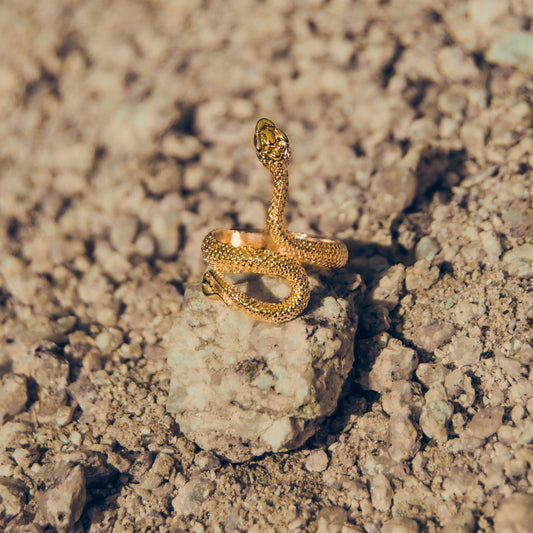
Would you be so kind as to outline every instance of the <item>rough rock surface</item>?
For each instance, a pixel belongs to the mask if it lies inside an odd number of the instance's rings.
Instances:
[[[298,447],[315,433],[321,420],[334,411],[345,380],[355,360],[353,342],[357,322],[353,305],[353,295],[344,297],[328,294],[326,286],[316,286],[307,312],[295,320],[282,324],[270,324],[256,321],[243,313],[229,308],[219,300],[208,299],[203,295],[200,282],[186,286],[182,312],[167,337],[168,363],[171,375],[168,410],[175,415],[181,431],[205,450],[212,450],[232,461],[241,461],[269,452],[285,451]]]

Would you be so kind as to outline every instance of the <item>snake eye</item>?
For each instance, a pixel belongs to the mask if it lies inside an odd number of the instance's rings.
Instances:
[[[260,152],[262,148],[262,143],[261,145],[260,139],[258,134],[255,134],[254,137],[254,141],[255,147],[257,152]]]

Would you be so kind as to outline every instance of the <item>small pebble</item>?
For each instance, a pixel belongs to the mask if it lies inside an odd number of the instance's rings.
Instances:
[[[484,161],[484,149],[485,145],[486,129],[482,126],[473,122],[465,122],[460,130],[460,137],[468,152],[479,161]]]
[[[321,449],[317,449],[310,452],[310,453],[306,459],[305,464],[306,469],[311,472],[323,472],[328,467],[329,459],[326,452]]]
[[[421,393],[420,385],[414,382],[401,380],[392,383],[391,390],[382,394],[382,401],[383,409],[387,414],[392,415],[406,407],[414,408],[416,410],[420,410],[423,404],[423,399]]]
[[[438,51],[436,59],[439,70],[448,80],[461,81],[469,80],[478,76],[479,72],[472,57],[468,55],[457,45],[443,46]]]
[[[412,519],[406,518],[396,518],[391,520],[384,523],[381,529],[381,533],[419,533],[419,527],[416,521]]]
[[[459,368],[476,365],[479,362],[482,351],[482,345],[479,339],[469,337],[466,335],[460,334],[455,336],[449,346],[450,350],[450,356],[454,363]]]
[[[503,261],[509,274],[516,277],[526,279],[533,277],[533,244],[524,244],[524,245],[516,247],[506,252],[503,256]]]
[[[525,414],[525,410],[523,406],[521,405],[516,405],[512,408],[511,413],[511,418],[514,423],[517,424],[524,418]]]
[[[499,505],[494,516],[494,529],[495,533],[525,533],[531,530],[531,526],[533,523],[533,494],[529,494],[515,493]]]
[[[502,252],[502,248],[501,243],[499,238],[495,232],[491,230],[487,231],[482,231],[480,234],[480,239],[488,259],[490,263],[495,263],[498,259]]]
[[[503,407],[497,406],[493,407],[489,407],[483,408],[478,411],[467,425],[466,429],[475,437],[481,439],[485,439],[497,432],[502,424],[502,421],[504,412]]]
[[[211,470],[216,470],[220,467],[221,463],[219,458],[214,454],[210,452],[205,451],[201,451],[195,455],[194,462],[202,471]]]
[[[440,112],[444,114],[452,116],[462,112],[466,105],[467,101],[465,97],[457,92],[453,90],[447,90],[440,93],[437,102],[437,106]]]
[[[475,517],[470,509],[465,506],[452,518],[452,520],[446,524],[441,533],[474,533],[476,525]]]
[[[26,376],[12,373],[7,373],[2,377],[0,389],[0,425],[6,417],[16,415],[24,409],[28,400],[28,394]]]
[[[453,413],[453,406],[450,402],[444,401],[429,401],[424,407],[419,420],[421,428],[425,435],[438,441],[439,442],[446,442],[448,436],[447,425],[451,418]]]
[[[134,238],[137,232],[138,226],[138,220],[130,215],[120,215],[113,221],[113,225],[111,226],[110,241],[114,249],[122,253],[126,253],[129,251]]]
[[[415,258],[418,262],[418,260],[424,259],[431,262],[440,250],[440,247],[435,239],[426,236],[421,238],[418,242],[415,247]]]
[[[392,489],[389,481],[385,475],[381,474],[378,474],[370,479],[370,490],[372,503],[376,510],[383,512],[388,511],[390,507],[392,498]]]
[[[51,472],[43,474],[46,487],[39,491],[37,499],[42,512],[47,518],[49,524],[62,531],[72,530],[72,526],[78,521],[83,511],[86,500],[86,482],[84,470],[80,465],[73,466],[66,464],[61,464]]]
[[[493,42],[485,54],[485,59],[490,63],[494,63],[499,65],[512,66],[516,67],[526,73],[533,74],[533,35],[529,32],[523,31],[521,32],[510,32],[499,35]]]
[[[393,460],[399,462],[410,459],[417,453],[420,448],[420,442],[418,433],[411,419],[410,409],[406,407],[391,416],[389,432],[389,442],[390,440],[389,454]]]
[[[404,265],[399,264],[390,267],[380,279],[372,295],[374,301],[382,302],[390,309],[394,308],[399,302],[399,296],[405,277],[405,269]]]
[[[431,266],[430,262],[426,259],[420,259],[412,266],[406,269],[405,286],[408,291],[427,290],[439,279],[439,268],[436,266]]]
[[[446,369],[442,364],[438,363],[420,363],[416,370],[416,374],[418,378],[427,388],[431,388],[432,386],[439,383],[443,383],[446,375]]]
[[[10,518],[19,514],[23,508],[25,498],[25,494],[27,490],[23,482],[17,479],[11,479],[2,477],[0,480],[0,508],[5,518]]]
[[[456,331],[456,328],[448,322],[442,321],[435,321],[419,327],[416,331],[414,338],[415,343],[428,352],[432,352],[443,345],[449,342],[453,337]]]
[[[472,436],[470,437],[462,437],[449,440],[446,444],[446,448],[453,454],[461,452],[471,452],[479,448],[484,444],[484,440]]]
[[[142,232],[137,238],[134,243],[135,249],[138,254],[143,257],[150,257],[154,254],[155,250],[155,244],[154,239],[151,234],[147,232]]]
[[[163,153],[168,156],[183,160],[190,160],[199,155],[203,147],[200,141],[195,137],[188,135],[177,136],[169,134],[164,137],[161,148]]]
[[[316,522],[316,533],[330,533],[334,531],[340,533],[343,529],[348,517],[348,513],[340,507],[335,506],[331,506],[322,509],[318,514]]]
[[[203,477],[195,477],[189,481],[180,489],[178,494],[172,502],[173,510],[179,515],[187,515],[195,512],[199,510],[204,502],[208,499],[215,490],[215,486],[214,482]]]
[[[56,416],[56,423],[61,427],[67,425],[72,419],[73,408],[71,406],[63,405],[57,409]]]
[[[473,405],[475,398],[475,391],[473,387],[471,378],[462,371],[462,369],[457,369],[446,375],[444,383],[448,398],[459,403],[465,409]]]
[[[122,331],[116,328],[108,328],[103,331],[99,333],[95,340],[95,344],[100,350],[104,354],[110,354],[120,346],[123,340],[123,335]]]
[[[398,341],[392,340],[381,352],[377,358],[369,375],[368,384],[370,389],[380,392],[390,391],[394,381],[406,380],[410,380],[415,369],[418,363],[418,358],[416,353],[413,349],[405,347]]]

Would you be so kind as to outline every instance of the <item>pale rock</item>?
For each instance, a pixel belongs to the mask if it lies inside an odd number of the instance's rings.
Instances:
[[[150,233],[146,232],[141,232],[135,241],[134,245],[136,253],[143,257],[149,257],[154,254],[156,245],[154,239]]]
[[[478,482],[478,476],[474,473],[457,466],[455,467],[450,467],[447,472],[447,475],[442,482],[442,488],[446,493],[456,497],[461,497],[473,490]]]
[[[167,335],[166,342],[171,379],[168,410],[174,414],[182,432],[206,451],[213,451],[233,461],[243,461],[267,452],[282,451],[298,447],[316,431],[321,420],[335,409],[342,386],[353,364],[353,342],[356,320],[350,296],[334,297],[331,290],[319,285],[314,287],[309,309],[299,318],[279,325],[255,321],[244,313],[227,307],[223,302],[204,297],[199,282],[186,286],[183,309],[176,323]]]
[[[28,398],[27,380],[25,376],[13,373],[9,373],[4,375],[0,382],[0,424],[4,422],[4,418],[16,415],[22,411],[26,405]]]
[[[529,74],[533,73],[533,33],[524,31],[516,31],[501,34],[494,40],[485,54],[485,59],[490,63],[494,63],[499,65],[512,66],[516,67],[522,71]]]
[[[448,397],[445,389],[443,383],[434,383],[428,390],[424,396],[426,403],[429,402],[447,401]]]
[[[403,380],[410,380],[415,369],[418,363],[418,357],[416,353],[413,349],[403,346],[403,344],[395,339],[391,339],[388,344],[381,352],[378,356],[368,376],[368,388],[380,392],[391,391],[393,382]]]
[[[382,396],[382,405],[385,412],[391,416],[397,412],[407,407],[413,409],[414,412],[419,412],[423,404],[423,400],[421,392],[420,385],[410,381],[402,380],[393,382],[390,391],[384,392]]]
[[[453,405],[449,402],[440,400],[442,401],[430,401],[423,407],[419,422],[422,430],[425,435],[440,442],[446,442],[448,435],[447,426],[453,414]]]
[[[496,511],[494,518],[494,527],[495,533],[526,533],[530,531],[533,523],[533,495],[529,494],[515,493],[500,504]]]
[[[181,214],[184,209],[183,199],[176,193],[169,193],[164,198],[154,209],[150,221],[150,229],[157,242],[159,252],[166,257],[172,256],[177,253],[180,242],[180,235],[178,227],[181,219]]]
[[[130,215],[121,214],[113,222],[110,233],[110,242],[114,249],[123,254],[125,254],[129,252],[132,246],[133,241],[137,233],[138,227],[138,219]]]
[[[23,508],[27,490],[23,482],[18,479],[5,477],[0,477],[0,513],[6,518],[10,518],[20,514]]]
[[[459,326],[463,327],[470,322],[482,316],[485,312],[485,307],[483,303],[475,303],[467,301],[460,301],[452,308],[452,314],[454,318],[454,322]]]
[[[392,488],[390,483],[386,476],[382,474],[377,474],[370,479],[370,491],[372,503],[376,510],[383,512],[387,512],[390,507],[392,499]]]
[[[399,302],[399,295],[402,288],[405,277],[405,269],[404,265],[399,264],[390,267],[380,279],[372,294],[373,300],[379,302],[383,302],[389,310],[397,306]]]
[[[450,358],[458,368],[462,368],[466,366],[473,366],[479,362],[482,351],[482,344],[478,338],[472,338],[462,334],[454,337],[449,345]]]
[[[82,465],[73,466],[68,463],[61,463],[53,467],[47,467],[40,474],[44,487],[37,493],[37,500],[45,523],[51,525],[61,531],[72,531],[72,527],[79,519],[83,511],[86,500],[86,480]]]
[[[420,447],[420,442],[417,431],[411,419],[411,413],[409,408],[406,407],[394,413],[391,417],[390,421],[389,436],[390,446],[388,451],[391,458],[398,462],[410,459],[417,453]]]
[[[533,277],[533,244],[523,244],[525,245],[515,247],[508,251],[503,256],[503,262],[509,275],[526,279]]]
[[[50,287],[48,282],[44,278],[39,276],[28,268],[22,260],[4,252],[0,257],[0,276],[2,276],[9,292],[16,298],[26,305],[31,306],[36,304],[39,297],[46,298],[50,291]]]
[[[475,78],[480,74],[472,57],[466,55],[459,46],[447,46],[439,49],[436,59],[439,70],[443,76],[450,80],[457,81],[464,81]]]
[[[339,533],[344,530],[348,517],[348,513],[340,507],[334,506],[324,508],[318,513],[316,523],[316,533]]]
[[[24,446],[29,447],[33,442],[33,431],[28,424],[20,422],[9,421],[0,426],[0,451],[9,450]]]
[[[128,260],[120,253],[113,249],[109,243],[105,242],[98,242],[95,247],[94,254],[96,259],[101,266],[103,271],[110,275],[114,280],[120,282],[125,280],[132,267]]]
[[[417,243],[415,247],[415,258],[418,262],[418,260],[424,259],[431,262],[440,250],[440,246],[436,240],[428,236],[423,236]]]
[[[43,340],[47,340],[58,343],[64,342],[66,339],[66,334],[73,329],[77,321],[77,317],[70,315],[62,317],[55,319],[50,319],[47,315],[46,317],[34,316],[32,323],[31,329],[28,333],[31,340],[35,342],[39,342]]]
[[[446,139],[456,136],[459,125],[456,121],[451,119],[447,117],[443,117],[440,122],[439,129],[439,134],[441,138]],[[417,260],[420,257],[416,257]]]
[[[453,431],[457,435],[462,433],[464,429],[466,423],[466,419],[464,414],[462,413],[454,413],[451,420]]]
[[[443,345],[449,342],[453,337],[456,331],[456,328],[448,322],[442,321],[435,321],[421,326],[417,329],[413,340],[415,343],[428,352],[432,352]]]
[[[452,439],[446,442],[446,446],[447,450],[453,454],[464,452],[471,452],[477,449],[483,445],[484,440],[471,436],[463,437]]]
[[[447,372],[445,368],[442,364],[438,363],[420,363],[416,370],[416,375],[421,382],[429,389],[434,385],[439,383],[443,383]]]
[[[485,30],[490,24],[504,16],[508,11],[508,3],[500,0],[468,0],[467,5],[467,12],[474,26],[480,30]]]
[[[465,409],[473,405],[475,398],[475,391],[470,377],[464,373],[462,369],[456,369],[446,375],[444,382],[448,398],[453,401],[455,401],[461,405]]]
[[[480,162],[484,162],[484,153],[483,153],[485,144],[486,130],[483,126],[474,122],[465,122],[460,130],[460,137],[468,152]]]
[[[419,533],[419,527],[416,521],[412,519],[406,518],[395,518],[384,523],[381,529],[381,533]]]
[[[194,458],[194,462],[198,468],[202,471],[213,470],[217,470],[221,465],[221,461],[217,456],[212,453],[201,450],[196,454]]]
[[[95,265],[86,272],[80,281],[77,288],[80,299],[87,304],[97,304],[109,297],[112,291],[112,284],[103,273],[99,267]]]
[[[189,160],[199,156],[203,146],[197,138],[189,135],[185,135],[177,136],[172,134],[168,134],[163,139],[161,147],[163,153],[168,156],[183,160]]]
[[[306,459],[305,464],[306,469],[311,472],[322,472],[326,469],[328,465],[329,459],[326,452],[322,449],[312,450]]]
[[[462,112],[466,106],[467,101],[465,97],[457,92],[453,90],[447,90],[440,93],[437,101],[437,106],[440,112],[451,116],[462,113]]]
[[[480,439],[485,439],[497,432],[502,424],[502,422],[504,411],[503,407],[496,406],[494,407],[488,407],[480,409],[473,417],[471,421],[467,424],[466,431],[473,436]]]
[[[140,483],[142,487],[148,490],[153,490],[161,485],[169,479],[174,463],[173,458],[164,453],[157,454],[151,467],[143,476]]]
[[[58,169],[59,168],[77,171],[83,174],[87,173],[93,164],[95,152],[95,148],[92,144],[76,143],[71,144],[61,145],[56,149],[54,156],[54,162]]]
[[[517,424],[524,418],[525,414],[525,410],[524,406],[520,405],[516,405],[512,408],[511,412],[510,417],[511,415],[511,420],[516,424]]]
[[[406,269],[405,284],[407,291],[425,290],[429,289],[439,278],[439,268],[436,266],[431,266],[430,262],[426,259],[420,259],[412,266]]]
[[[415,176],[411,169],[402,162],[395,164],[376,173],[371,183],[371,190],[380,200],[376,202],[375,208],[380,215],[385,216],[399,213],[411,205],[416,195],[417,187],[417,181]]]
[[[122,343],[123,339],[123,335],[122,331],[116,328],[107,328],[100,333],[99,333],[95,340],[95,344],[100,350],[104,354],[109,354],[118,348]]]
[[[179,491],[177,495],[172,502],[172,504],[174,511],[177,515],[184,515],[186,516],[197,512],[213,493],[215,489],[215,483],[209,479],[201,476],[193,478],[184,485]]]
[[[476,521],[472,511],[467,506],[463,506],[460,510],[443,528],[442,533],[474,533],[476,525]]]
[[[482,231],[480,234],[480,238],[488,260],[491,263],[496,263],[502,252],[502,248],[500,240],[496,233],[492,229],[487,231]]]

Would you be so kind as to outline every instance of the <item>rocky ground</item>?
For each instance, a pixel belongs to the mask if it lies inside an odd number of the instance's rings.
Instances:
[[[0,524],[5,531],[170,531],[419,532],[525,531],[533,521],[533,352],[531,332],[533,321],[533,118],[533,3],[521,0],[262,1],[139,1],[7,0],[0,5]],[[362,276],[365,289],[359,303],[354,365],[337,410],[301,449],[233,465],[187,441],[165,408],[170,382],[162,340],[179,317],[185,283],[201,278],[200,242],[215,227],[263,227],[271,180],[256,159],[251,139],[256,120],[263,115],[272,119],[290,136],[293,155],[288,219],[291,229],[343,238],[351,250],[346,272]]]

